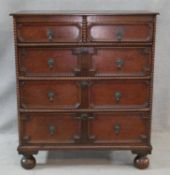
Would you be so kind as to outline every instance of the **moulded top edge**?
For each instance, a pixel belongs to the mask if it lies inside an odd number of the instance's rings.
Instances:
[[[16,16],[29,15],[86,15],[84,16],[89,15],[159,15],[159,13],[158,12],[146,11],[140,11],[142,10],[136,11],[125,11],[127,10],[119,11],[112,10],[104,11],[100,10],[102,11],[56,11],[52,10],[48,11],[44,10],[39,10],[41,11],[20,11],[13,13],[9,14],[12,16]]]

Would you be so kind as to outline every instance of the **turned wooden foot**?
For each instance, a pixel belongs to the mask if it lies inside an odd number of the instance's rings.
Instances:
[[[24,155],[21,160],[21,166],[25,169],[31,169],[35,167],[36,163],[36,159],[31,155]]]
[[[149,164],[149,160],[146,156],[138,155],[137,155],[134,160],[134,166],[139,169],[144,169],[148,168]]]

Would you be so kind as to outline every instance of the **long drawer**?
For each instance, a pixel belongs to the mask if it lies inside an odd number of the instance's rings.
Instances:
[[[22,139],[23,144],[70,144],[79,144],[83,143],[90,144],[101,144],[105,143],[110,144],[122,144],[126,143],[137,144],[146,144],[149,137],[147,133],[149,132],[148,114],[140,112],[118,112],[120,113],[114,112],[116,113],[90,113],[88,114],[84,113],[80,114],[72,113],[22,113],[20,119],[21,123]]]
[[[41,48],[43,47],[37,48],[33,48],[25,48],[19,49],[19,64],[20,62],[19,72],[21,75],[28,76],[89,76],[145,76],[150,74],[151,70],[151,47],[87,47],[65,48]],[[84,55],[83,51],[87,51]],[[93,73],[90,71],[93,70]]]
[[[54,108],[59,109],[75,109],[80,107],[82,108],[85,106],[81,106],[85,103],[87,108],[140,108],[149,107],[150,90],[149,85],[150,85],[149,80],[112,80],[114,79],[106,80],[99,80],[101,79],[93,80],[64,80],[51,80],[47,81],[43,80],[31,81],[20,81],[21,108],[34,109]]]

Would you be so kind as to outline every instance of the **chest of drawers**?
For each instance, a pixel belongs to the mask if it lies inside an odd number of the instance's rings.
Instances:
[[[134,161],[134,165],[138,168],[142,169],[147,168],[149,164],[149,160],[146,156],[151,153],[152,148],[150,143],[151,125],[152,99],[153,73],[153,68],[155,37],[156,13],[148,12],[52,12],[33,12],[20,12],[12,14],[14,22],[14,30],[16,61],[17,83],[18,112],[19,134],[19,141],[18,152],[23,155],[21,162],[22,166],[27,169],[31,169],[35,166],[36,162],[33,156],[41,150],[84,150],[88,149],[99,150],[105,149],[114,150],[129,150],[138,155]]]

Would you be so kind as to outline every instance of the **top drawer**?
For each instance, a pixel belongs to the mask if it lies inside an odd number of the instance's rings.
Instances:
[[[30,42],[35,43],[39,43],[44,42],[42,43],[55,42],[60,42],[58,43],[65,42],[81,42],[82,37],[81,30],[82,26],[82,22],[80,17],[75,17],[69,18],[68,16],[59,18],[60,17],[56,16],[51,17],[49,16],[47,17],[27,17],[17,18],[17,38],[18,42],[22,42],[26,43]]]
[[[141,17],[135,16],[99,16],[95,17],[93,16],[89,16],[87,20],[88,20],[88,41],[91,42],[152,42],[153,34],[153,22],[152,16]]]

